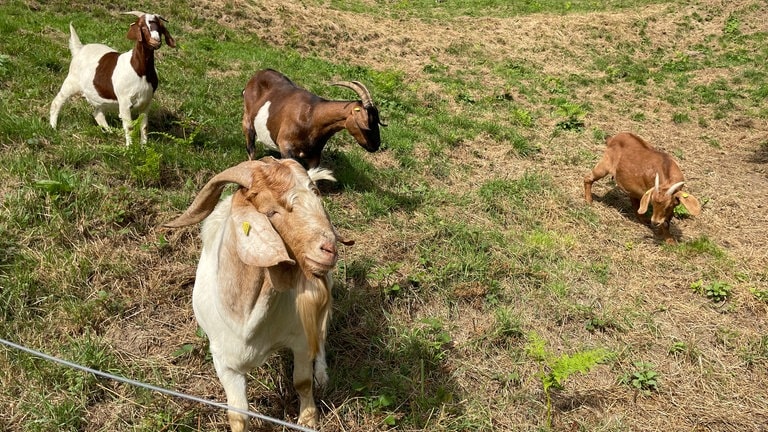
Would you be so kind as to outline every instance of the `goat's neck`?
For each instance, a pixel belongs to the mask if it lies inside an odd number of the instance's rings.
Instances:
[[[155,69],[154,54],[154,50],[141,42],[137,42],[133,50],[130,64],[139,77],[146,77],[147,82],[151,84],[153,88],[153,91],[157,89],[158,83],[158,77]]]
[[[233,317],[237,322],[245,323],[260,297],[269,285],[266,273],[263,268],[245,265],[239,258],[235,246],[235,240],[232,236],[230,242],[222,242],[219,254],[219,262],[221,267],[218,272],[219,276],[218,286],[220,290],[219,297],[223,306],[227,311],[228,316]]]
[[[316,137],[329,137],[335,133],[345,128],[345,123],[349,113],[350,105],[354,102],[344,101],[325,101],[316,105],[313,115],[313,117],[318,123],[320,129],[315,132]]]

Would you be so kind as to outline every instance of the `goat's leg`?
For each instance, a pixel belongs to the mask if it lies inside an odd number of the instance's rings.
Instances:
[[[314,378],[316,383],[318,387],[325,387],[329,381],[329,377],[327,371],[327,365],[325,355],[325,348],[321,345],[320,347],[314,363]]]
[[[246,389],[247,385],[246,380],[246,375],[223,365],[214,356],[214,365],[218,376],[224,388],[229,406],[243,410],[248,410],[248,405]],[[228,418],[232,432],[244,432],[248,430],[248,417],[234,411],[228,411]]]
[[[96,108],[93,115],[98,125],[106,132],[110,130],[110,128],[108,124],[106,119],[105,114],[102,108]]]
[[[60,90],[51,103],[49,121],[52,128],[56,130],[58,116],[62,105],[72,96],[81,91],[76,79],[67,76],[60,89]]]
[[[673,237],[670,232],[670,221],[666,221],[660,225],[659,228],[660,234],[662,239],[668,244],[676,244],[676,240]]]
[[[300,402],[298,424],[314,428],[318,425],[318,412],[315,403],[313,393],[313,363],[306,347],[298,349],[295,346],[293,350],[294,359],[293,382],[298,395]]]
[[[246,141],[246,149],[248,156],[248,160],[254,160],[256,150],[255,146],[256,132],[253,126],[252,121],[246,113],[243,118],[242,126]]]
[[[141,127],[140,132],[141,140],[140,142],[142,145],[147,143],[148,127],[148,113],[149,109],[148,108],[139,114],[141,117]]]
[[[327,368],[325,348],[325,343],[328,325],[330,318],[332,297],[323,314],[323,315],[320,327],[319,344],[319,349],[314,362],[314,376],[316,385],[321,388],[326,386],[329,380],[327,372]],[[327,277],[327,282],[330,292],[333,282],[329,274]]]
[[[589,174],[584,177],[584,189],[585,199],[588,204],[591,204],[593,200],[591,191],[592,183],[603,178],[610,173],[607,167],[607,162],[602,158]]]
[[[125,134],[126,146],[130,146],[131,142],[131,133],[133,128],[133,124],[131,116],[130,105],[130,100],[119,100],[119,115],[122,121]]]

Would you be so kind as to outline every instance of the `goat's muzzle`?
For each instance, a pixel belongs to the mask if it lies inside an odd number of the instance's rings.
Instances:
[[[323,276],[333,269],[336,263],[338,256],[337,248],[334,239],[334,241],[323,241],[316,250],[312,251],[305,256],[306,270],[316,276]]]

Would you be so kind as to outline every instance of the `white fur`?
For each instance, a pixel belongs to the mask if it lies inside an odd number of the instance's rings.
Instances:
[[[152,14],[146,14],[145,17],[145,22],[149,25],[157,20],[156,16]],[[151,38],[157,41],[160,41],[160,33],[156,30],[152,30],[150,26],[150,34]]]
[[[271,101],[267,101],[258,111],[253,121],[253,125],[256,135],[257,140],[261,142],[272,150],[276,151],[280,151],[279,148],[272,139],[268,128],[267,127],[267,121],[269,117],[269,108],[271,104]]]
[[[312,382],[312,376],[316,385],[325,386],[328,381],[324,344],[328,315],[321,321],[321,339],[313,370],[311,361],[301,360],[310,358],[307,339],[296,309],[296,298],[302,284],[310,283],[297,268],[285,279],[281,279],[269,269],[247,266],[238,259],[230,259],[233,255],[228,247],[236,243],[236,230],[242,230],[243,226],[232,217],[232,195],[220,201],[214,210],[204,221],[201,233],[203,245],[192,296],[195,315],[200,326],[208,336],[215,369],[227,396],[227,403],[231,406],[247,410],[246,374],[266,361],[269,355],[280,348],[290,348],[294,356],[293,383]],[[300,423],[312,426],[316,424],[317,411],[310,386],[309,391],[297,389],[300,399]],[[321,202],[309,189],[310,184],[305,188],[298,186],[294,199],[298,205],[312,204],[313,212],[325,214],[322,206],[316,207],[314,201]],[[247,422],[230,412],[230,423],[234,432],[247,430]],[[248,305],[248,293],[258,293],[253,306]],[[333,285],[330,271],[326,276],[326,283],[329,288]],[[232,298],[231,292],[241,293],[242,297]],[[265,280],[274,288],[264,289]],[[319,170],[325,178],[329,174]],[[251,237],[255,227],[251,223]]]

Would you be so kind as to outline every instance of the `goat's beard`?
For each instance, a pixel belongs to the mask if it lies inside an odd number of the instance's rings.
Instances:
[[[310,358],[314,358],[325,342],[326,326],[330,314],[332,299],[331,295],[332,283],[332,277],[330,272],[321,277],[315,276],[307,278],[300,278],[296,286],[297,291],[296,296],[296,308],[308,342]]]

